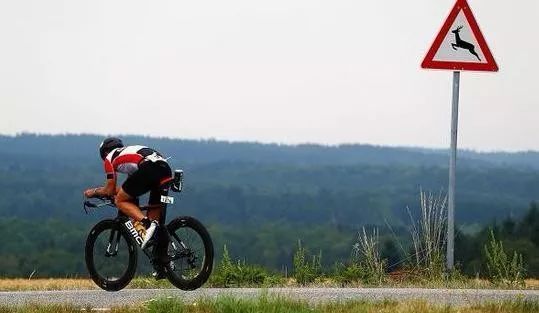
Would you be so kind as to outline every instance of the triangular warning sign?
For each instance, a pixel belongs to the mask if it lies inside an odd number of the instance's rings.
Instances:
[[[456,71],[466,70],[473,71],[498,71],[498,67],[482,34],[471,10],[466,0],[457,0],[457,1],[430,48],[421,65],[422,68],[435,69],[444,69]]]

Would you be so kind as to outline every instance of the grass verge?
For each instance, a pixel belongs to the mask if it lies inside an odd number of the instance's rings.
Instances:
[[[290,313],[350,313],[354,312],[407,313],[517,313],[534,313],[539,312],[539,302],[521,301],[517,300],[498,303],[482,304],[463,307],[430,304],[424,301],[380,301],[376,302],[360,301],[335,302],[312,305],[302,301],[280,298],[275,298],[262,295],[253,299],[241,299],[229,297],[222,297],[215,299],[203,299],[191,304],[187,304],[176,298],[157,299],[138,306],[111,308],[108,312],[123,313],[244,313],[258,312],[263,313],[269,312]],[[16,313],[53,312],[66,313],[86,311],[92,311],[92,308],[86,308],[63,305],[39,305],[33,304],[19,307],[8,307],[0,305],[0,313]]]

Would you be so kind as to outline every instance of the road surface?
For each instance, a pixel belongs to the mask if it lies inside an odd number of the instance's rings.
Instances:
[[[102,308],[109,308],[114,306],[138,304],[158,298],[169,297],[177,297],[188,303],[194,302],[201,298],[224,296],[230,296],[242,298],[256,297],[265,292],[271,295],[275,295],[312,302],[329,301],[364,300],[382,300],[387,299],[391,300],[422,299],[432,303],[440,304],[469,305],[484,302],[494,302],[498,301],[522,299],[539,301],[539,290],[522,290],[446,289],[391,288],[270,288],[266,289],[250,288],[230,288],[226,289],[214,288],[203,288],[198,290],[187,292],[174,289],[127,289],[117,292],[108,292],[100,290],[34,291],[12,292],[0,292],[0,304],[14,306],[30,303],[68,303],[83,307]]]

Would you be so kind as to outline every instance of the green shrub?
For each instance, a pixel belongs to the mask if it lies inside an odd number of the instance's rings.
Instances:
[[[524,286],[524,275],[525,271],[523,265],[522,254],[515,252],[510,260],[504,250],[502,242],[497,240],[492,229],[491,228],[489,242],[484,246],[484,250],[487,261],[488,278],[493,283],[498,285],[519,286]]]
[[[349,262],[344,264],[342,263],[336,265],[335,270],[334,279],[343,285],[362,282],[362,283],[372,285],[379,285],[385,282],[387,277],[385,270],[386,266],[386,261],[381,259],[379,248],[379,241],[378,230],[374,229],[371,235],[367,233],[364,227],[362,233],[358,234],[358,242],[353,245],[351,258]]]
[[[235,276],[237,285],[241,286],[246,285],[262,285],[266,279],[268,275],[266,269],[256,265],[250,265],[243,261],[238,260],[235,269]]]
[[[350,262],[345,264],[343,263],[337,263],[335,266],[333,277],[337,282],[344,286],[344,285],[361,282],[364,275],[362,268],[355,262]]]
[[[211,277],[211,284],[222,287],[228,287],[232,284],[235,279],[235,273],[234,264],[232,263],[226,244],[223,247],[223,255],[221,260],[219,264],[214,272]]]
[[[301,241],[298,241],[298,248],[295,253],[293,261],[294,269],[294,277],[299,285],[305,285],[314,282],[316,278],[321,277],[321,251],[318,256],[312,254],[311,261],[307,260],[309,259],[308,251],[301,245]]]
[[[358,242],[353,247],[353,252],[352,254],[357,268],[351,267],[349,270],[351,274],[359,271],[362,282],[369,284],[382,284],[386,279],[385,266],[386,268],[386,261],[381,259],[379,248],[380,246],[379,241],[378,228],[373,229],[372,235],[367,233],[364,226],[358,237]]]
[[[271,287],[282,286],[284,285],[286,280],[283,276],[276,274],[271,275],[271,274],[266,276],[262,285],[264,287]]]
[[[264,268],[260,266],[248,264],[245,260],[238,260],[233,262],[230,256],[226,245],[223,246],[223,256],[216,270],[211,278],[210,285],[218,287],[230,287],[259,286],[264,285],[273,286],[278,284],[282,281],[279,277],[272,275]]]

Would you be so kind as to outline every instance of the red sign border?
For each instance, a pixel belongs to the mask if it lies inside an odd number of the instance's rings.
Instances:
[[[443,25],[425,57],[421,65],[422,68],[427,69],[441,69],[459,71],[490,71],[495,72],[499,70],[498,66],[489,48],[469,5],[466,0],[457,0],[457,1]],[[456,61],[435,61],[434,58],[450,28],[461,10],[462,10],[480,47],[487,62],[488,63],[480,63]]]

